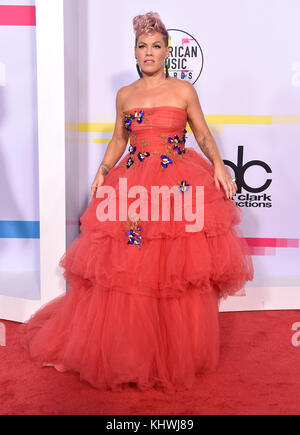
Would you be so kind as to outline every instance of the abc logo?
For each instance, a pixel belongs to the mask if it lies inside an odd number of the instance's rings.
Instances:
[[[237,188],[237,193],[241,193],[242,188],[249,192],[255,193],[263,191],[268,188],[273,179],[267,178],[265,182],[262,186],[256,187],[255,188],[248,185],[245,181],[245,173],[247,169],[253,166],[260,166],[265,169],[266,173],[272,173],[270,166],[263,161],[257,160],[252,160],[244,164],[243,161],[243,152],[244,146],[238,146],[237,164],[234,163],[228,160],[223,160],[224,164],[232,168],[234,172],[238,189]]]

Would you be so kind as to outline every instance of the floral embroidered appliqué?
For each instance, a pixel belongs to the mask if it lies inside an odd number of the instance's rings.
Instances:
[[[152,113],[153,112],[150,112],[146,115],[144,111],[142,110],[139,111],[135,111],[134,115],[129,112],[123,112],[124,118],[124,127],[130,132],[132,131],[131,126],[132,126],[132,122],[135,120],[140,124],[143,122],[147,123],[148,122],[147,117],[148,115]]]
[[[177,151],[179,155],[186,152],[184,147],[185,141],[184,142],[179,139],[178,135],[175,134],[174,137],[170,137],[168,138],[168,142],[173,144],[173,150],[175,150]]]
[[[188,184],[187,184],[186,180],[184,180],[180,181],[182,182],[178,181],[179,186],[179,190],[182,194],[183,193],[189,190],[190,185]]]
[[[141,123],[143,119],[144,113],[144,112],[142,109],[138,114],[137,110],[134,115],[130,113],[124,113],[124,124],[125,128],[129,131],[132,131],[131,127],[132,123],[132,121],[136,119],[138,123]]]
[[[138,152],[138,153],[137,155],[140,161],[144,161],[145,157],[149,157],[150,155],[150,153],[148,152],[143,152],[145,153]]]
[[[168,167],[169,163],[170,164],[174,162],[167,156],[162,154],[161,157],[161,166],[165,167],[164,168]]]
[[[166,146],[166,152],[153,152],[153,154],[157,154],[161,156],[161,168],[167,168],[169,164],[175,162],[177,157],[183,158],[185,154],[190,152],[185,149],[186,137],[187,130],[184,128],[182,131],[182,138],[180,139],[179,135],[175,134],[174,137],[160,134],[157,135],[164,139],[164,143]]]
[[[140,218],[136,219],[138,220],[134,220],[130,219],[127,223],[127,229],[126,234],[128,238],[127,244],[137,246],[135,247],[141,248],[142,238],[142,234],[141,236],[142,230]]]
[[[135,163],[133,159],[130,157],[129,157],[126,163],[127,168],[128,168],[134,164]]]
[[[136,146],[134,146],[130,144],[129,147],[128,151],[129,151],[130,154],[134,154],[136,150]]]
[[[141,146],[142,150],[136,153],[137,147],[134,145],[130,144],[128,150],[128,151],[130,155],[126,162],[124,162],[120,165],[125,166],[128,168],[127,169],[134,165],[138,165],[145,160],[145,158],[150,156],[149,152],[144,151],[144,147],[146,147],[149,143],[145,141],[141,140],[142,144]],[[135,141],[136,137],[134,134],[133,140]],[[137,156],[137,159],[134,157]]]
[[[144,151],[145,146],[149,145],[149,142],[145,141],[141,139],[141,150],[137,152],[136,140],[136,136],[133,132],[131,127],[134,120],[140,124],[143,122],[148,124],[147,116],[153,112],[148,112],[147,114],[142,110],[139,111],[136,111],[132,114],[128,112],[124,112],[124,126],[128,131],[130,135],[130,142],[128,150],[129,154],[130,154],[126,162],[121,164],[121,166],[126,166],[127,169],[133,166],[138,165],[145,160],[145,158],[150,156],[149,152]]]

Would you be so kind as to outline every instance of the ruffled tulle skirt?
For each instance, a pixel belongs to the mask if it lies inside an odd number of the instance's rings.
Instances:
[[[174,178],[179,182],[186,179],[191,186],[204,185],[204,224],[202,230],[197,232],[185,232],[185,221],[175,221],[171,211],[171,221],[142,221],[140,226],[141,232],[140,245],[130,244],[129,228],[132,221],[111,221],[99,222],[97,216],[100,199],[94,198],[81,217],[81,233],[69,246],[59,263],[70,286],[70,291],[44,306],[24,324],[24,343],[32,359],[41,366],[49,364],[80,374],[80,379],[85,380],[98,389],[121,389],[128,383],[134,383],[141,391],[154,387],[169,391],[178,391],[191,388],[197,373],[212,371],[217,367],[219,355],[219,336],[218,305],[220,298],[235,294],[243,288],[246,282],[253,279],[253,266],[247,245],[237,225],[241,222],[241,211],[232,200],[227,199],[223,191],[215,188],[212,164],[190,148],[191,157],[189,165],[185,162],[178,162],[166,172],[156,171],[154,163],[149,162],[141,168],[131,168],[129,173],[121,164],[112,169],[105,179],[105,185],[114,187],[118,198],[120,194],[120,178],[126,179],[128,189],[135,185],[141,185],[149,192],[154,179],[156,185],[174,185]]]

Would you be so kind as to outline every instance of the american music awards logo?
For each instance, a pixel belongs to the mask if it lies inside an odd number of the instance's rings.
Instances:
[[[185,80],[193,84],[198,80],[203,69],[203,53],[200,45],[195,37],[184,31],[179,29],[167,29],[169,36],[169,41],[170,55],[168,59],[168,67],[169,75],[179,79]]]

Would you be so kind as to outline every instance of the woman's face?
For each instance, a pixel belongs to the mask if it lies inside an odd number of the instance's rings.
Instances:
[[[162,36],[160,32],[155,32],[150,35],[144,34],[140,35],[138,39],[137,44],[135,48],[135,56],[142,72],[150,75],[156,72],[161,69],[163,69],[165,60],[169,55],[169,48],[165,46],[165,44]]]

